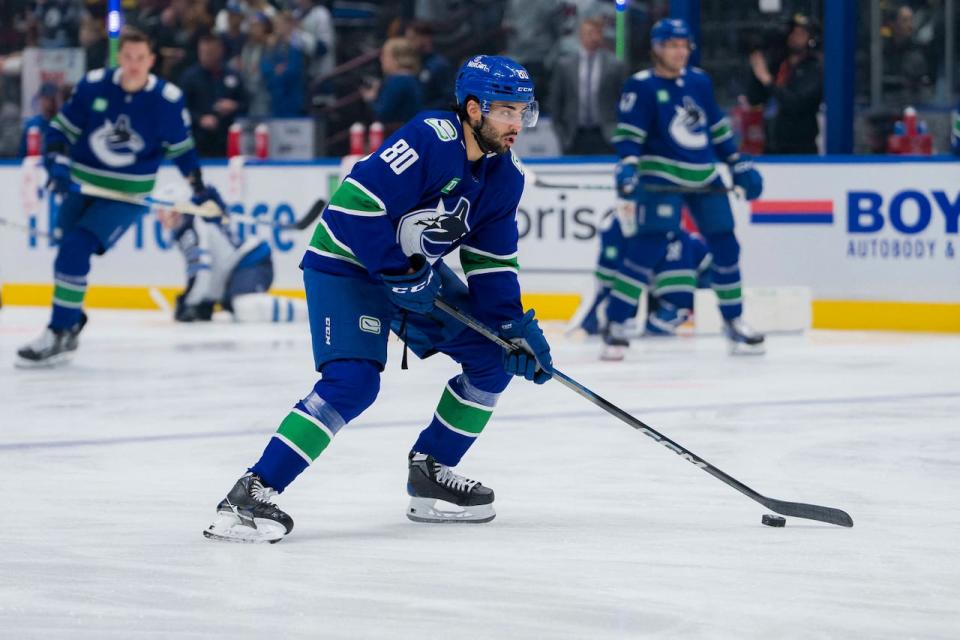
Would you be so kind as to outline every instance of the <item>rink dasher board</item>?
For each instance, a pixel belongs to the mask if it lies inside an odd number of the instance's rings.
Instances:
[[[889,314],[942,330],[960,330],[960,279],[956,278],[960,192],[955,183],[956,164],[942,159],[852,161],[830,157],[809,162],[765,160],[758,163],[766,181],[762,199],[750,203],[731,197],[740,245],[743,282],[749,288],[807,287],[815,310],[825,301],[844,304],[842,315],[853,328],[859,323],[869,326],[877,304],[904,303],[914,306],[893,308]],[[521,280],[526,292],[537,294],[538,314],[551,319],[569,319],[579,297],[590,290],[600,231],[610,221],[615,203],[614,191],[546,189],[528,185],[518,210]],[[312,162],[251,162],[237,171],[223,162],[209,162],[204,169],[205,177],[223,191],[232,210],[284,223],[302,215],[318,197],[329,198],[340,177],[339,160]],[[123,306],[131,289],[174,291],[183,286],[182,260],[154,219],[146,219],[129,232],[107,256],[96,261],[91,276],[91,300],[107,300],[107,306]],[[7,304],[34,303],[49,284],[54,251],[46,240],[11,230],[0,231],[0,275]],[[5,210],[5,217],[46,231],[50,221],[49,201],[38,194],[46,179],[41,166],[1,163],[0,189],[20,203]],[[303,291],[298,264],[311,234],[235,223],[240,234],[262,236],[274,249],[277,291]],[[612,161],[528,160],[540,179],[558,182],[612,185]],[[170,198],[187,189],[172,166],[161,169],[157,191]],[[93,292],[104,287],[123,287],[122,293],[106,289],[98,296]],[[813,312],[813,325],[818,327],[818,313]]]

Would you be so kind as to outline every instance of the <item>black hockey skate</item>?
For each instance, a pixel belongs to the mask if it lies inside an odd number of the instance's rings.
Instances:
[[[409,470],[407,491],[411,498],[407,513],[409,519],[416,522],[433,523],[484,523],[493,520],[495,516],[493,508],[494,492],[477,481],[465,478],[454,473],[451,468],[438,462],[431,456],[417,452],[411,452],[409,459]]]
[[[231,542],[255,543],[264,542],[275,543],[293,530],[293,519],[269,500],[278,492],[264,484],[259,476],[249,472],[238,480],[229,493],[217,506],[217,519],[202,533],[207,538]]]
[[[730,355],[761,355],[765,353],[765,339],[764,335],[756,331],[744,322],[740,316],[731,320],[725,320],[723,328],[724,334],[728,339],[729,351]]]
[[[611,361],[620,361],[624,359],[627,350],[629,346],[629,340],[626,335],[626,329],[623,323],[611,322],[606,327],[603,336],[604,346],[600,356],[600,360]]]
[[[54,367],[68,362],[78,347],[78,337],[87,322],[87,317],[83,313],[79,322],[71,328],[56,331],[48,326],[39,337],[18,350],[15,365],[20,368]]]

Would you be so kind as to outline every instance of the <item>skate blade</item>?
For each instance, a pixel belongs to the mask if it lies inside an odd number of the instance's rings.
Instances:
[[[765,355],[765,344],[761,343],[754,345],[750,345],[738,342],[730,342],[728,345],[728,354],[735,356],[750,356]]]
[[[484,523],[492,521],[496,516],[492,504],[461,507],[442,500],[427,498],[411,497],[406,514],[411,521],[422,523]]]
[[[255,518],[256,528],[245,525],[235,514],[226,512],[218,512],[217,518],[203,533],[204,537],[213,540],[235,543],[248,543],[252,544],[263,543],[276,543],[286,535],[286,529],[281,525],[271,520]]]
[[[69,364],[73,358],[73,352],[64,352],[40,361],[25,359],[18,355],[14,362],[14,367],[20,369],[52,369]]]

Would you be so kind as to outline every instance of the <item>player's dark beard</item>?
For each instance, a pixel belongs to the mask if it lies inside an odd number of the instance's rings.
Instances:
[[[477,143],[483,153],[490,153],[503,154],[507,152],[509,148],[503,141],[503,136],[499,134],[486,118],[481,118],[481,123],[479,128],[473,128],[474,133]]]

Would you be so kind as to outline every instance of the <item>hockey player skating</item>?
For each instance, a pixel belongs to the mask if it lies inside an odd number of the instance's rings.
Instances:
[[[517,275],[518,230],[515,215],[523,188],[523,174],[510,149],[522,127],[535,125],[538,113],[532,82],[524,68],[506,57],[476,56],[463,65],[456,80],[457,111],[423,112],[391,136],[376,152],[358,162],[333,196],[302,261],[316,368],[323,377],[284,419],[258,460],[218,505],[216,519],[204,533],[208,538],[250,542],[275,542],[291,531],[293,520],[270,501],[321,454],[339,430],[375,402],[386,357],[388,332],[393,329],[420,358],[441,351],[460,364],[463,372],[447,382],[434,415],[408,454],[409,519],[420,522],[486,522],[494,518],[492,490],[452,471],[489,421],[499,396],[514,374],[541,384],[551,378],[550,348],[531,311],[523,312]],[[442,292],[442,297],[499,330],[499,335],[526,348],[511,354],[434,307],[434,300]],[[441,260],[458,248],[466,285]]]
[[[636,313],[639,298],[647,288],[656,284],[654,275],[676,240],[670,238],[679,231],[682,205],[686,203],[713,257],[710,273],[711,285],[717,296],[724,323],[723,327],[733,353],[762,352],[764,337],[747,326],[741,318],[743,309],[738,244],[730,205],[715,164],[719,160],[729,165],[734,184],[741,189],[748,200],[758,198],[764,185],[750,158],[738,153],[730,123],[717,106],[709,77],[702,70],[687,66],[692,45],[689,28],[683,20],[660,20],[650,31],[655,68],[638,72],[625,82],[619,106],[619,123],[613,139],[620,159],[616,177],[619,196],[636,202],[638,233],[627,240],[621,267],[613,283],[609,302],[604,356],[613,359],[621,358],[628,343],[622,324]],[[656,319],[664,330],[683,321],[678,310],[664,307]],[[692,275],[679,273],[675,284],[695,284]]]
[[[307,318],[306,303],[302,300],[268,294],[274,275],[271,247],[265,240],[252,237],[242,241],[236,238],[222,218],[202,218],[192,215],[184,215],[174,210],[158,211],[158,216],[165,227],[173,231],[173,238],[186,261],[187,289],[177,299],[174,317],[179,322],[211,321],[216,303],[231,314],[236,322],[305,322]],[[227,209],[217,197],[217,204],[222,210]]]
[[[195,204],[218,198],[214,188],[204,186],[181,90],[149,73],[155,58],[146,35],[128,27],[119,38],[119,68],[89,71],[52,122],[46,138],[45,164],[51,189],[62,198],[57,221],[61,236],[54,266],[54,289],[51,321],[40,337],[18,350],[18,367],[51,366],[65,361],[78,346],[78,337],[87,320],[82,308],[92,256],[105,254],[148,208],[142,206],[82,195],[76,189],[76,183],[92,185],[131,195],[148,195],[154,187],[158,166],[164,157],[171,158],[192,186]]]

